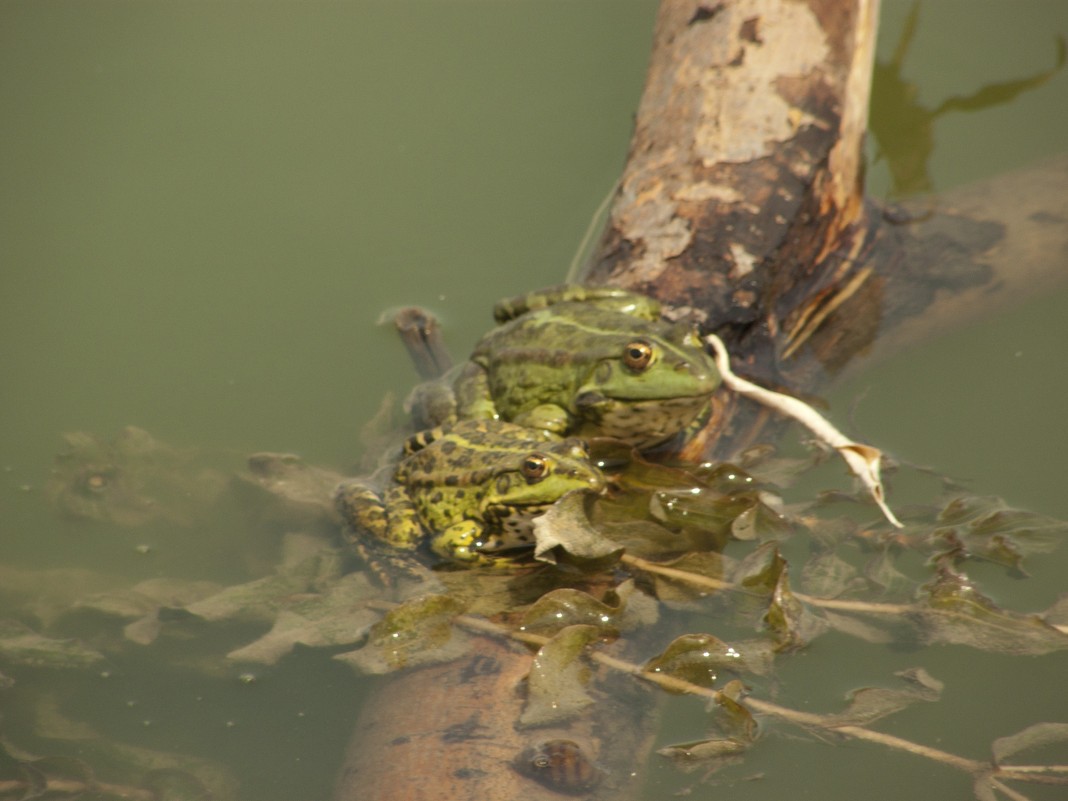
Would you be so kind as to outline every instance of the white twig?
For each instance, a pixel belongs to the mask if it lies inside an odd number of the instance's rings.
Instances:
[[[766,389],[735,375],[731,370],[726,345],[715,335],[708,335],[705,340],[711,347],[718,368],[727,387],[740,394],[796,420],[806,426],[817,438],[838,451],[849,467],[866,488],[888,521],[897,528],[904,527],[886,504],[880,476],[881,451],[874,447],[854,442],[844,435],[810,406],[797,398]]]

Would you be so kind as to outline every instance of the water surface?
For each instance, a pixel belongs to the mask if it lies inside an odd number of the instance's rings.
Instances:
[[[619,174],[645,67],[655,2],[588,1],[581,3],[412,2],[247,4],[7,3],[0,12],[0,356],[3,563],[29,569],[83,567],[141,579],[171,573],[237,581],[255,570],[222,542],[237,523],[224,515],[203,527],[204,560],[169,555],[166,526],[129,533],[57,520],[41,493],[62,432],[82,430],[108,436],[135,424],[172,445],[209,450],[213,463],[232,470],[253,450],[292,451],[314,462],[347,470],[361,454],[360,431],[387,392],[403,392],[415,377],[398,342],[376,320],[386,308],[415,302],[440,313],[457,354],[488,326],[494,299],[561,280],[588,220]],[[832,411],[870,442],[1030,509],[1067,519],[1068,436],[1060,419],[1068,380],[1062,355],[1068,293],[1043,297],[886,361],[835,390]],[[66,712],[116,739],[219,759],[241,777],[244,798],[326,798],[364,687],[343,666],[303,653],[244,682],[237,666],[207,680],[134,652],[100,676],[27,673],[8,694],[5,721],[28,721],[21,698],[52,687]],[[955,647],[926,649],[859,645],[831,636],[782,663],[780,701],[827,711],[854,685],[886,682],[892,671],[920,663],[947,682],[946,699],[891,720],[886,730],[980,757],[992,739],[1041,720],[1068,720],[1064,655],[1011,659]],[[1054,2],[927,2],[902,72],[922,106],[1046,70],[1055,62],[1055,36],[1068,34],[1068,6]],[[694,791],[698,798],[729,791],[737,798],[969,797],[966,782],[951,771],[865,745],[840,748],[772,737],[751,755],[740,775],[763,773],[765,780]],[[1061,150],[1068,139],[1068,75],[1061,73],[1007,104],[935,119],[928,173],[933,189],[944,190],[1022,166]],[[1063,590],[1068,558],[1063,549],[1015,583],[992,575],[1000,602],[1023,611],[1043,609]],[[911,3],[885,1],[880,59],[889,59]],[[647,794],[656,799],[695,780],[659,770]],[[662,732],[663,743],[692,738],[701,723],[695,715]],[[885,162],[874,162],[868,180],[876,196],[893,192]],[[902,789],[883,795],[871,775],[894,776]]]

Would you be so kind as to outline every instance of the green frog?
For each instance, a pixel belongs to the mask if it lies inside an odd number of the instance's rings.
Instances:
[[[710,396],[720,382],[719,372],[692,325],[665,321],[655,299],[618,289],[563,285],[498,303],[494,315],[500,325],[480,340],[467,363],[458,366],[441,380],[420,386],[408,402],[417,424],[436,425],[455,419],[503,419],[531,428],[563,435],[614,437],[644,450],[660,445],[690,426],[708,407]]]
[[[509,559],[512,551],[534,545],[532,520],[567,493],[574,491],[601,492],[606,482],[598,468],[590,462],[587,444],[576,438],[562,439],[549,433],[495,420],[468,420],[414,435],[405,444],[404,453],[393,473],[393,485],[381,494],[359,480],[344,481],[335,492],[335,502],[342,517],[355,531],[368,533],[374,542],[412,553],[426,542],[434,553],[450,561],[469,565],[488,564]]]

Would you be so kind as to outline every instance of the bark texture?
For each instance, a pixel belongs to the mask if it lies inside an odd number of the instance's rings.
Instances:
[[[621,187],[599,255],[586,276],[591,283],[611,283],[651,292],[676,306],[698,308],[719,326],[749,326],[760,319],[776,278],[800,265],[823,264],[848,241],[863,218],[860,179],[860,146],[865,127],[874,40],[875,2],[745,0],[731,3],[665,2],[658,18],[651,66]]]

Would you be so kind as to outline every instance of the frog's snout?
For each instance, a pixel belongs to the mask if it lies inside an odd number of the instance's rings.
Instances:
[[[706,380],[708,377],[707,371],[703,369],[697,363],[690,361],[683,361],[675,365],[675,372],[694,377],[699,380]]]
[[[683,375],[702,386],[702,391],[711,392],[720,384],[720,376],[714,366],[703,364],[699,361],[686,360],[679,363],[675,366],[675,372]]]
[[[586,479],[589,490],[598,494],[604,491],[606,487],[606,481],[603,475],[599,473],[591,474]]]

